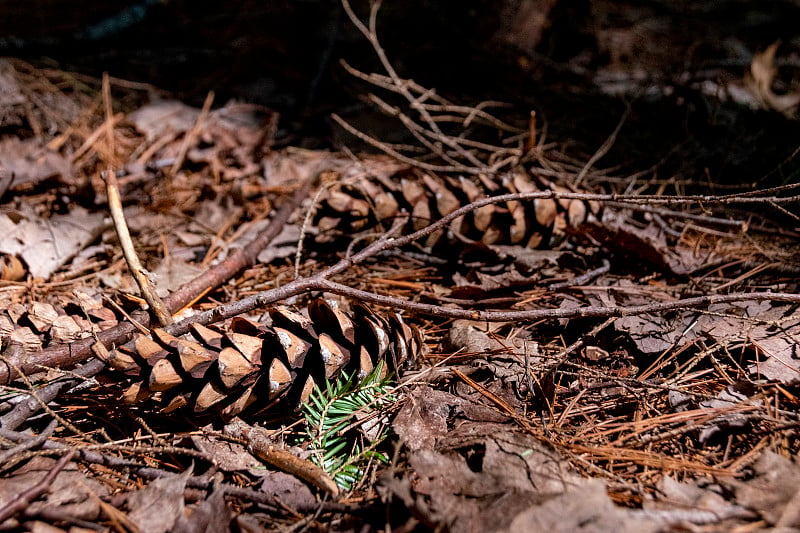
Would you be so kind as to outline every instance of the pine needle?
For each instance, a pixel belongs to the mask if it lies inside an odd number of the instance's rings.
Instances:
[[[380,409],[392,401],[389,377],[381,378],[383,367],[381,362],[372,372],[359,382],[354,374],[342,376],[334,382],[329,382],[323,387],[316,387],[303,407],[302,412],[306,422],[307,439],[303,444],[312,452],[310,459],[328,473],[342,490],[348,491],[363,478],[366,465],[373,460],[388,462],[388,457],[374,449],[387,437],[388,429],[382,426],[367,447],[363,445],[363,431],[359,432],[358,420]]]

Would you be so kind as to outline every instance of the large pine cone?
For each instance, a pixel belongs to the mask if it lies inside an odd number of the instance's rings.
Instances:
[[[420,229],[467,204],[486,197],[509,193],[523,193],[551,190],[557,192],[573,192],[568,189],[542,179],[535,179],[521,168],[507,175],[498,184],[482,176],[455,177],[413,172],[399,179],[382,179],[378,177],[364,177],[355,182],[331,189],[323,194],[315,219],[319,234],[318,239],[322,242],[373,228],[377,225],[387,222],[405,212],[411,215],[408,229],[412,231]],[[532,248],[550,248],[559,243],[570,230],[575,230],[591,216],[598,216],[600,209],[599,203],[575,200],[537,199],[523,202],[515,201],[484,206],[463,217],[454,220],[447,230],[434,233],[423,244],[429,248],[459,240],[471,240],[488,244],[519,244]]]
[[[118,349],[102,356],[113,369],[138,378],[123,395],[126,402],[135,403],[150,398],[157,400],[166,413],[188,405],[196,414],[214,409],[227,419],[244,411],[257,412],[279,405],[292,409],[306,400],[316,384],[320,385],[344,372],[355,372],[360,379],[372,371],[381,360],[385,374],[413,360],[423,351],[422,337],[418,330],[407,325],[395,314],[386,319],[362,305],[356,305],[352,313],[345,313],[332,303],[320,299],[309,303],[308,318],[285,307],[270,310],[271,325],[259,324],[243,318],[235,318],[227,330],[194,325],[190,336],[178,338],[158,329],[153,330],[152,337],[140,336],[134,341],[135,350]]]

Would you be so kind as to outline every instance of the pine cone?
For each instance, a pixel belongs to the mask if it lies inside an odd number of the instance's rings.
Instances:
[[[81,292],[76,294],[79,305],[69,305],[67,309],[44,302],[34,302],[28,305],[16,303],[10,305],[0,313],[0,354],[9,346],[15,344],[19,345],[25,353],[33,353],[52,344],[63,344],[87,337],[104,329],[117,326],[115,313]]]
[[[285,307],[278,307],[269,312],[272,324],[268,326],[238,317],[224,330],[197,325],[192,325],[191,336],[175,337],[160,329],[153,330],[152,337],[140,336],[134,340],[134,350],[118,349],[102,357],[115,370],[137,378],[124,394],[126,402],[136,403],[152,397],[167,412],[186,406],[199,413],[215,410],[227,419],[244,412],[259,412],[279,404],[293,410],[307,399],[316,384],[320,385],[344,372],[355,372],[359,380],[367,375],[382,361],[384,374],[416,359],[424,347],[419,331],[406,325],[396,314],[386,319],[358,304],[350,314],[342,311],[335,305],[320,298],[308,305],[308,318]]]
[[[323,196],[315,217],[315,223],[319,231],[318,242],[326,242],[380,225],[405,212],[410,214],[409,231],[417,230],[469,203],[485,197],[509,193],[523,193],[550,190],[558,192],[571,192],[565,188],[544,180],[536,180],[521,168],[505,177],[499,185],[484,177],[463,177],[437,176],[430,174],[415,174],[392,180],[368,177],[326,192]],[[434,233],[423,244],[430,249],[442,244],[449,245],[456,239],[477,241],[486,244],[521,244],[531,248],[550,248],[562,241],[566,232],[578,228],[591,215],[598,216],[600,209],[599,203],[575,200],[538,199],[531,201],[487,205],[453,221],[448,230]]]

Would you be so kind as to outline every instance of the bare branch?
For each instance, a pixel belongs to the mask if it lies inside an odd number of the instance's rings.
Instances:
[[[351,134],[402,162],[407,163],[413,166],[432,171],[443,172],[464,172],[473,174],[481,172],[473,167],[463,165],[454,166],[436,165],[422,162],[404,155],[398,152],[385,143],[366,134],[355,128],[336,114],[332,114],[330,117]]]
[[[587,174],[594,164],[607,154],[616,141],[616,139],[621,129],[630,113],[630,106],[628,106],[619,121],[615,128],[606,140],[590,158],[583,167],[573,183],[574,187],[579,187],[582,183]]]
[[[380,8],[381,1],[372,2],[369,19],[369,29],[364,25],[354,12],[347,0],[342,0],[343,7],[349,18],[370,43],[379,59],[382,66],[389,76],[400,94],[406,99],[412,109],[418,112],[423,120],[432,131],[446,137],[427,110],[420,102],[420,98],[411,94],[406,80],[401,79],[386,55],[385,51],[379,41],[376,27],[377,13]],[[458,153],[474,166],[480,168],[485,165],[473,154],[463,149],[456,143],[449,140],[445,144]]]
[[[630,316],[701,307],[715,304],[748,301],[778,301],[792,303],[800,303],[800,294],[784,293],[758,292],[703,296],[653,304],[634,306],[589,306],[577,308],[555,309],[542,309],[523,311],[482,311],[453,308],[430,304],[425,304],[359,290],[327,280],[318,280],[314,288],[383,306],[413,311],[442,318],[463,319],[490,322],[528,322],[547,319],[580,318],[601,318]]]

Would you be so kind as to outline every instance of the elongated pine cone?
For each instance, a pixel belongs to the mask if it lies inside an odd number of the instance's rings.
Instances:
[[[272,324],[267,326],[237,316],[226,331],[193,324],[190,336],[174,337],[159,329],[153,330],[152,337],[140,336],[134,340],[135,350],[116,349],[101,356],[112,369],[137,378],[124,394],[124,399],[131,404],[150,398],[157,400],[165,413],[188,405],[196,414],[214,410],[227,419],[244,411],[257,412],[279,405],[291,410],[306,400],[316,384],[321,385],[344,372],[355,372],[361,380],[383,360],[383,372],[388,373],[413,360],[423,351],[421,332],[405,324],[397,314],[384,318],[362,305],[355,306],[352,313],[344,313],[334,304],[319,298],[308,305],[308,318],[283,306],[269,311]]]
[[[378,177],[364,177],[355,182],[330,189],[322,196],[315,220],[319,232],[318,241],[325,242],[361,231],[369,230],[404,213],[410,213],[409,229],[413,231],[420,229],[465,205],[485,197],[509,193],[525,193],[551,190],[555,192],[576,192],[546,180],[534,178],[521,168],[507,175],[498,184],[482,176],[459,177],[441,176],[414,171],[398,179],[382,179]],[[599,203],[578,200],[543,198],[530,201],[514,201],[484,206],[463,217],[454,220],[445,231],[439,231],[429,236],[423,245],[429,248],[459,240],[469,240],[490,244],[519,244],[532,248],[550,248],[559,243],[567,232],[577,229],[591,216],[598,216],[600,209]]]

